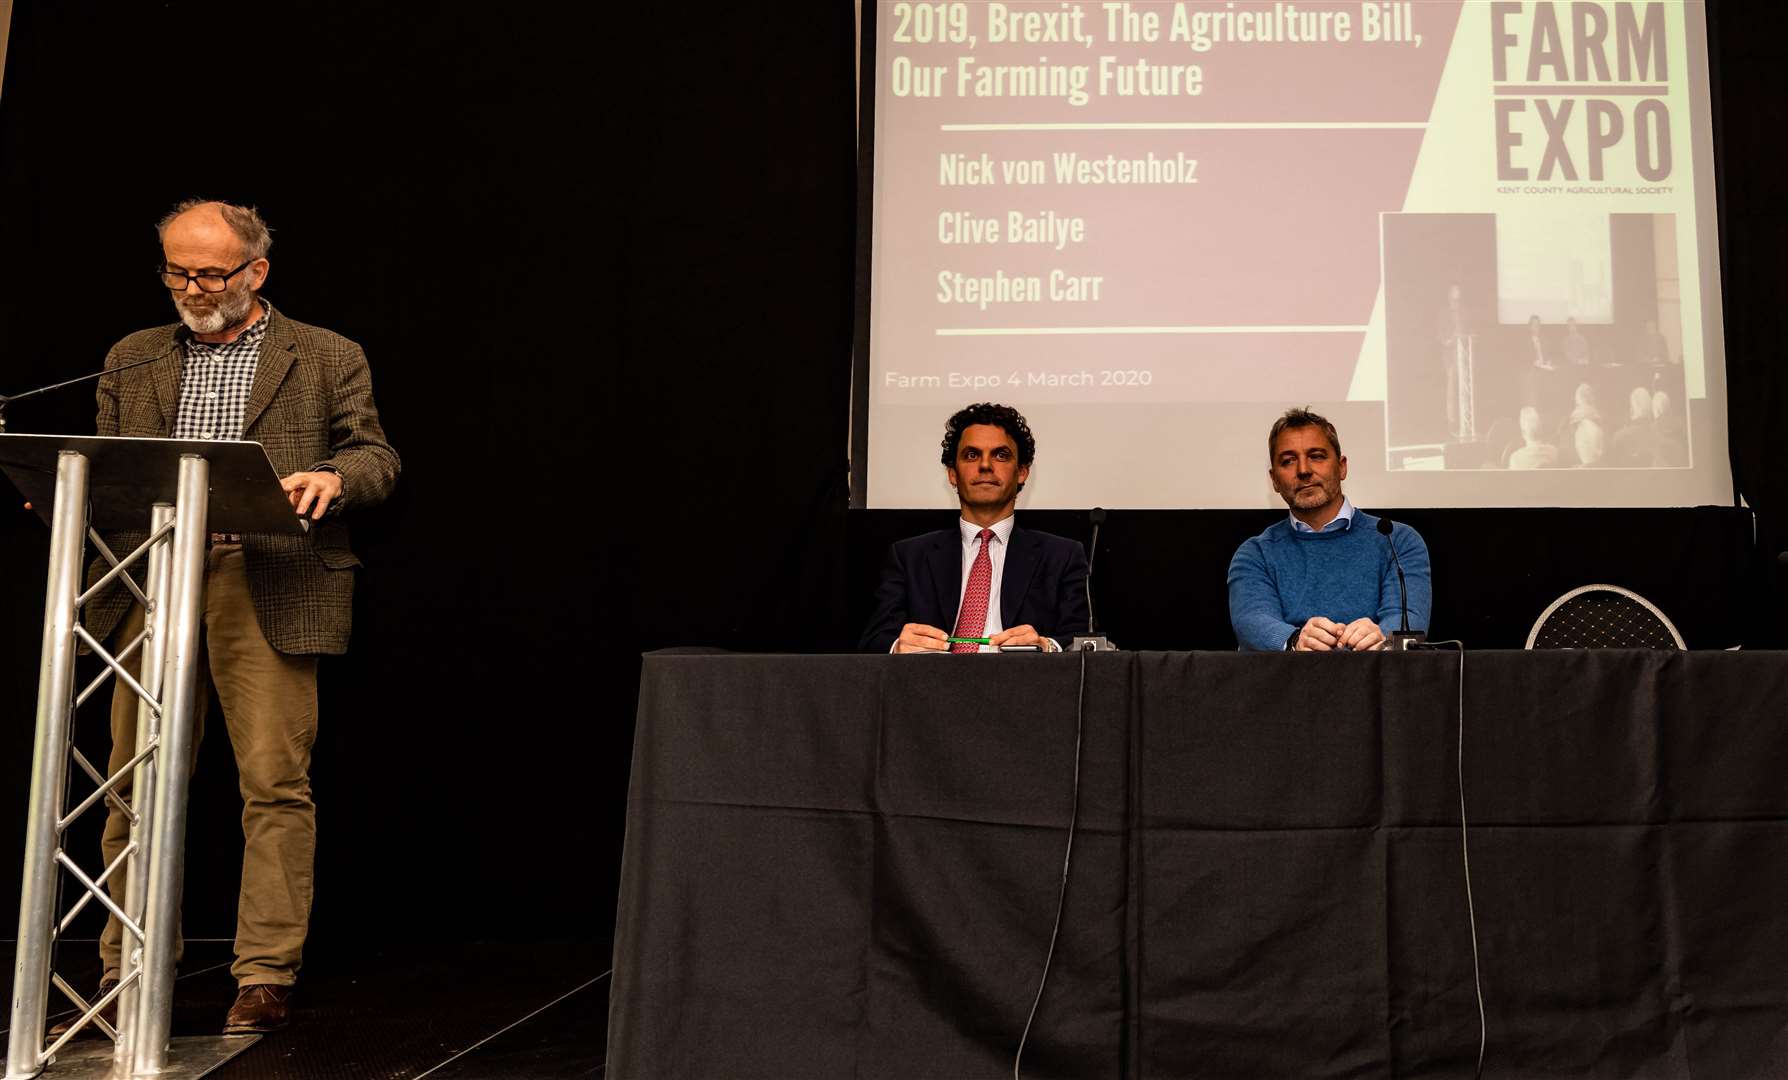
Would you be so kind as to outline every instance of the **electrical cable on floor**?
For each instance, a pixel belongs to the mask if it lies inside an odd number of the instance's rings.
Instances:
[[[1076,715],[1076,731],[1071,810],[1056,914],[1041,978],[1014,1057],[1013,1074],[1014,1080],[1021,1080],[1020,1072],[1023,1052],[1042,999],[1049,975],[1063,917],[1079,804],[1087,661],[1091,649],[1082,649]]]
[[[514,1021],[468,1046],[416,1076],[413,1080],[421,1080],[470,1054],[498,1037],[523,1024],[570,997],[586,989],[605,978],[612,976],[613,968],[584,982]]]

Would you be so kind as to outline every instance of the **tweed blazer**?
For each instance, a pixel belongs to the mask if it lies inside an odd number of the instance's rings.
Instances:
[[[362,347],[338,334],[287,318],[271,308],[245,413],[242,439],[261,442],[280,476],[327,466],[342,475],[344,491],[323,521],[314,523],[305,537],[246,534],[242,541],[253,604],[263,633],[276,650],[293,654],[340,654],[346,651],[351,629],[353,570],[361,564],[352,551],[343,514],[381,502],[391,493],[400,470],[399,457],[387,443],[374,403],[368,366]],[[177,323],[136,332],[113,346],[105,361],[107,369],[155,356],[160,360],[98,380],[97,434],[104,436],[170,437],[176,422],[185,330]],[[88,603],[83,624],[100,641],[114,630],[131,601],[128,592],[115,583]],[[134,549],[148,533],[121,533],[107,540],[120,555]],[[89,585],[107,568],[97,559],[88,570]]]

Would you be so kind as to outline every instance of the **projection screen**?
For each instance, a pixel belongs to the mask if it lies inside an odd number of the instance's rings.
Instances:
[[[1656,506],[1731,503],[1704,8],[1701,2],[1184,2],[877,2],[863,7],[864,151],[870,163],[866,341],[855,366],[854,504],[871,507],[951,506],[937,447],[947,416],[971,401],[1008,401],[1029,417],[1040,448],[1022,506],[1171,508],[1275,506],[1266,479],[1266,428],[1287,406],[1309,405],[1338,423],[1355,501],[1371,506]]]

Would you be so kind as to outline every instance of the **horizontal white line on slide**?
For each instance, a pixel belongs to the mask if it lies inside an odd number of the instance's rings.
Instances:
[[[1369,327],[1362,325],[1243,325],[1239,326],[1126,326],[955,328],[936,328],[935,336],[1087,335],[1119,334],[1142,335],[1278,333],[1364,333]]]
[[[1229,130],[1423,130],[1429,125],[1426,121],[1384,122],[1210,122],[1010,123],[942,124],[940,130],[948,132],[1039,131],[1092,131],[1103,130],[1126,131]]]

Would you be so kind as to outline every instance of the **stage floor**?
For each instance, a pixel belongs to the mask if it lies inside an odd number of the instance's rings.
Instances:
[[[611,946],[602,943],[393,945],[364,949],[312,949],[300,980],[292,1028],[269,1035],[208,1076],[222,1080],[342,1080],[377,1077],[392,1080],[567,1080],[603,1075]],[[234,993],[228,941],[189,942],[176,993],[172,1035],[217,1035]],[[65,943],[56,967],[79,989],[90,991],[99,971],[92,941]],[[15,943],[0,942],[0,976],[10,983]],[[72,1013],[51,1005],[54,1020]]]

